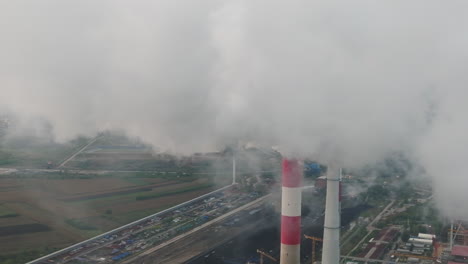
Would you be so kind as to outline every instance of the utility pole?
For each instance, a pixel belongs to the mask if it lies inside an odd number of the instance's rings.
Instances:
[[[232,168],[233,181],[232,183],[233,185],[236,184],[236,160],[234,156],[233,159],[233,170]]]

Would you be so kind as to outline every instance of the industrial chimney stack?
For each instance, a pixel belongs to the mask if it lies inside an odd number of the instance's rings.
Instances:
[[[325,213],[323,245],[322,256],[322,264],[339,264],[340,256],[340,225],[340,191],[341,169],[330,167],[328,167],[327,176],[326,206]]]
[[[282,214],[281,219],[281,241],[280,264],[300,264],[300,251],[301,229],[301,208],[303,167],[302,162],[292,159],[288,159],[284,158],[282,162],[282,203],[281,210]]]

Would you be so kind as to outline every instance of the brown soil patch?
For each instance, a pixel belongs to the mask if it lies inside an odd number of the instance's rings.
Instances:
[[[204,194],[212,191],[211,187],[206,189],[194,191],[160,198],[147,200],[137,201],[125,204],[116,204],[111,207],[113,214],[118,214],[125,213],[133,211],[137,211],[150,209],[154,209],[165,208],[165,207],[181,203],[187,201]]]
[[[9,236],[0,237],[0,252],[3,254],[15,253],[19,253],[25,250],[30,250],[39,248],[43,248],[46,246],[50,248],[56,247],[57,248],[62,248],[77,242],[77,240],[72,240],[68,238],[61,233],[54,231],[47,232],[35,233],[21,235]]]
[[[173,182],[169,181],[167,182],[159,183],[141,186],[136,187],[120,188],[116,188],[111,190],[113,191],[105,192],[107,191],[95,192],[96,193],[89,192],[85,194],[87,195],[81,195],[69,196],[60,200],[67,201],[75,201],[91,199],[102,198],[116,195],[127,194],[135,192],[151,191],[154,188],[158,188],[177,184],[177,182]]]
[[[64,195],[72,195],[89,193],[98,192],[120,188],[131,187],[135,185],[131,183],[120,178],[93,178],[91,179],[63,179],[65,180],[57,179],[31,179],[30,185],[32,185],[39,189],[50,192],[55,194]]]
[[[114,152],[97,152],[93,153],[84,153],[78,156],[77,159],[83,159],[104,160],[112,160],[116,159],[133,160],[156,160],[155,157],[148,153],[134,153]]]
[[[112,197],[112,199],[94,200],[86,201],[82,204],[86,204],[91,207],[100,211],[109,208],[109,206],[120,205],[134,204],[136,201],[134,196],[128,196],[122,195],[124,196],[120,196]],[[161,186],[155,188],[151,191],[144,193],[147,194],[160,193],[198,185],[208,182],[204,178],[203,180],[199,180],[191,182],[187,182],[179,183],[171,185]],[[154,204],[155,199],[150,199],[149,203],[153,202]],[[183,193],[176,196],[180,195],[184,195]]]
[[[14,217],[0,218],[0,227],[5,226],[15,225],[26,224],[36,223],[37,222],[27,217],[19,215],[19,216]]]

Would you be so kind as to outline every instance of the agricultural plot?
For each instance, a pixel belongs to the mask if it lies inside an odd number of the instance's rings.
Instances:
[[[18,215],[17,213],[4,205],[0,204],[0,218],[6,218],[17,217]]]
[[[154,177],[150,174],[129,174],[113,177],[109,175],[88,177],[83,179],[73,177],[69,179],[52,177],[43,172],[37,177],[0,177],[0,206],[0,260],[2,255],[18,254],[26,250],[43,250],[45,245],[51,248],[61,248],[112,229],[140,218],[209,192],[215,188],[208,178],[196,180],[179,179],[169,180],[159,177]],[[147,197],[142,199],[136,197]]]
[[[4,226],[0,227],[0,236],[5,236],[18,235],[30,233],[41,232],[49,231],[51,229],[47,226],[42,224],[35,223],[33,224],[25,224],[8,226]]]
[[[15,137],[3,143],[0,149],[0,166],[13,166],[19,168],[46,168],[49,161],[52,164],[57,164],[62,161],[64,157],[66,157],[84,145],[90,139],[84,138],[79,138],[64,144],[58,144],[38,138],[29,138]]]

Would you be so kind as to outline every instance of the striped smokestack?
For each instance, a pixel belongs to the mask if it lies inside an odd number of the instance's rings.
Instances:
[[[297,160],[284,158],[282,164],[282,202],[281,233],[281,249],[280,264],[300,264],[300,259],[301,219],[301,192],[303,172],[303,166],[301,162]]]
[[[340,246],[339,242],[340,232],[340,205],[339,205],[341,197],[340,189],[341,169],[330,167],[328,167],[327,178],[326,204],[325,213],[323,245],[322,256],[322,264],[339,264],[340,256]]]

